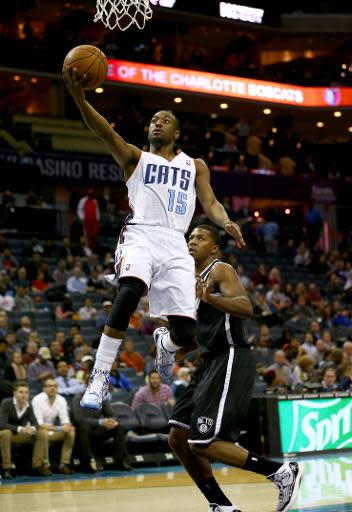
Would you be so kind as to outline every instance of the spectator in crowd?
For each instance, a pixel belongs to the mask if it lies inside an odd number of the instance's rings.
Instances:
[[[66,285],[67,291],[71,294],[78,294],[82,295],[86,294],[87,290],[87,278],[84,276],[82,276],[81,268],[77,266],[76,266],[73,271],[73,275],[72,276],[68,278]]]
[[[8,331],[5,337],[8,347],[7,351],[8,355],[12,356],[13,352],[22,352],[18,344],[17,346],[16,340],[16,336],[14,332],[10,331]],[[0,336],[1,338],[1,334]]]
[[[142,374],[145,366],[144,359],[140,353],[136,351],[134,347],[134,343],[131,337],[125,338],[124,346],[124,350],[120,353],[119,357],[120,363],[122,363],[129,368],[134,368],[137,374]]]
[[[0,338],[0,379],[3,375],[5,370],[8,365],[9,361],[7,352],[8,348],[7,342],[5,338]]]
[[[294,258],[294,264],[296,267],[303,266],[307,266],[310,262],[310,253],[307,247],[305,242],[302,241],[299,245],[297,251],[297,252]]]
[[[79,382],[74,378],[69,377],[69,367],[66,361],[60,361],[57,365],[57,374],[56,381],[58,385],[58,393],[64,396],[68,402],[70,404],[74,395],[78,394],[83,393],[85,389],[85,385]]]
[[[51,360],[51,355],[48,347],[41,347],[38,352],[38,356],[33,362],[29,364],[28,369],[28,382],[42,382],[49,378],[49,377],[54,378],[56,372],[53,364]]]
[[[110,375],[110,383],[113,388],[118,389],[123,389],[127,391],[132,391],[133,387],[130,381],[126,375],[118,369],[119,367],[119,358],[116,358],[112,366],[112,369]]]
[[[171,387],[172,392],[175,399],[176,400],[183,394],[190,382],[191,378],[191,373],[189,368],[181,367],[180,367],[177,372],[177,378],[176,380],[172,382]]]
[[[156,404],[160,406],[166,404],[173,406],[175,403],[170,386],[165,384],[161,383],[161,378],[156,370],[151,370],[148,375],[147,380],[147,384],[139,388],[136,393],[133,399],[131,407],[136,410],[141,403],[152,403]]]
[[[55,339],[50,342],[49,348],[51,357],[51,362],[52,360],[55,369],[57,369],[57,367],[58,363],[64,359],[64,354],[62,344],[59,340]]]
[[[34,304],[33,300],[29,294],[27,289],[22,286],[18,286],[16,289],[15,302],[15,310],[19,312],[23,311],[24,310],[29,311],[34,310]]]
[[[262,227],[262,233],[265,246],[266,250],[268,254],[276,254],[278,247],[278,240],[279,226],[277,222],[270,218],[269,217]]]
[[[319,339],[320,339],[322,335],[321,330],[320,324],[317,320],[313,320],[310,324],[310,332],[312,335],[315,342]]]
[[[97,453],[97,448],[101,446],[103,441],[108,439],[113,438],[113,443],[112,448],[109,448],[109,452],[114,458],[114,464],[111,468],[116,470],[128,471],[132,469],[128,462],[128,455],[125,432],[116,419],[108,401],[104,400],[101,410],[83,409],[79,404],[82,394],[74,397],[72,403],[72,412],[78,434],[80,457],[82,470],[86,472],[96,472],[97,468],[95,457]]]
[[[15,300],[13,296],[9,293],[6,290],[5,286],[0,286],[0,308],[1,310],[9,312],[13,310],[15,306]]]
[[[99,312],[97,316],[96,322],[96,326],[98,330],[101,330],[104,326],[111,309],[112,305],[112,301],[110,300],[104,300],[102,304],[102,308]]]
[[[329,352],[328,348],[324,340],[322,339],[318,339],[315,344],[317,352],[316,353],[316,365],[318,365],[324,361]]]
[[[273,267],[270,271],[268,277],[268,285],[272,286],[275,285],[279,285],[281,288],[282,283],[282,279],[280,269],[277,267]]]
[[[80,325],[76,323],[73,323],[70,328],[69,335],[65,340],[63,344],[64,353],[64,357],[66,361],[72,361],[75,347],[73,340],[76,334],[80,334],[80,329],[81,331]]]
[[[1,337],[5,338],[9,331],[9,327],[8,316],[6,312],[7,311],[0,310],[0,337]]]
[[[315,204],[310,204],[307,212],[305,218],[309,243],[310,248],[312,249],[318,241],[320,236],[320,232],[322,224],[322,220],[321,215],[319,211],[314,205]]]
[[[145,363],[145,367],[144,370],[146,375],[148,375],[151,371],[155,369],[155,365],[156,351],[155,343],[153,341],[149,343],[148,348],[148,354],[144,359]]]
[[[304,342],[302,346],[304,349],[307,355],[314,361],[314,365],[317,364],[319,358],[318,356],[317,349],[314,343],[314,338],[312,333],[311,332],[307,332],[304,336]]]
[[[70,256],[72,255],[72,251],[70,238],[68,236],[64,236],[61,243],[59,251],[59,256],[64,260]]]
[[[4,378],[12,382],[19,380],[27,380],[27,371],[26,367],[23,363],[22,351],[16,352],[16,351],[12,353],[11,360],[11,364],[6,367],[4,371]]]
[[[260,263],[257,269],[254,274],[253,273],[252,279],[255,284],[256,285],[260,284],[264,286],[266,286],[268,282],[268,276],[265,264],[264,263]]]
[[[63,320],[72,319],[72,318],[74,314],[74,310],[72,300],[69,296],[65,297],[61,304],[58,304],[55,309],[55,319],[58,320]]]
[[[54,284],[57,286],[64,286],[66,289],[66,284],[69,277],[70,277],[70,273],[67,270],[67,266],[65,260],[60,260],[57,266],[53,272],[53,276]]]
[[[50,476],[52,473],[45,463],[48,453],[48,437],[46,432],[40,429],[32,407],[29,401],[29,388],[27,382],[19,379],[14,385],[13,394],[13,398],[6,398],[1,402],[0,413],[0,443],[3,473],[2,474],[3,478],[10,479],[14,477],[11,455],[11,451],[12,445],[27,443],[33,444],[32,459],[32,467],[34,476]]]
[[[36,278],[32,281],[32,292],[34,296],[38,296],[43,295],[46,290],[48,289],[49,285],[48,281],[46,280],[44,272],[40,270],[37,274]]]
[[[32,330],[32,323],[31,318],[25,315],[20,318],[20,327],[16,332],[16,339],[18,343],[20,346],[24,346],[27,342],[30,334]]]
[[[48,431],[49,442],[63,441],[61,453],[59,470],[61,474],[67,475],[73,473],[70,467],[71,458],[75,437],[75,428],[70,422],[67,402],[64,397],[60,396],[57,392],[57,384],[54,378],[47,378],[43,384],[43,391],[33,398],[32,403],[34,413],[40,428],[44,430]],[[45,460],[44,464],[49,466],[49,460]]]
[[[289,388],[291,384],[291,368],[289,364],[286,359],[284,351],[279,350],[274,353],[274,364],[269,367],[269,370],[274,370],[276,378],[276,382],[278,386],[283,386]]]
[[[32,362],[36,360],[38,356],[38,352],[39,348],[37,342],[33,341],[28,341],[25,347],[25,350],[23,356],[23,363],[28,367]]]
[[[336,370],[331,367],[329,369],[329,367],[325,369],[322,383],[321,384],[321,391],[325,392],[329,392],[334,391],[338,389],[337,378]]]
[[[92,306],[92,302],[90,298],[88,297],[87,297],[84,302],[84,306],[79,309],[78,312],[79,318],[82,320],[92,320],[96,319],[97,313],[97,309]]]
[[[307,355],[303,355],[298,358],[296,366],[294,368],[291,376],[292,388],[295,389],[295,388],[302,389],[311,379],[314,367],[314,362],[312,358]]]
[[[94,197],[93,190],[89,188],[87,195],[81,198],[78,204],[77,209],[77,214],[79,218],[83,224],[85,236],[89,247],[92,248],[99,233],[100,225],[100,209],[97,201]]]
[[[2,264],[2,268],[9,272],[11,274],[9,275],[14,275],[15,271],[18,266],[18,262],[17,261],[13,256],[11,251],[10,248],[5,248],[3,252],[1,263]]]
[[[76,373],[75,378],[78,382],[82,384],[86,382],[90,374],[93,367],[94,362],[94,358],[90,355],[85,355],[81,358],[80,365],[80,366]]]
[[[30,288],[31,284],[30,280],[27,277],[27,272],[26,267],[22,266],[18,269],[17,274],[17,279],[13,280],[16,287],[22,287],[26,289],[27,290]]]

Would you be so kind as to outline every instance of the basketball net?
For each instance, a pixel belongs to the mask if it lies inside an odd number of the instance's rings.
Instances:
[[[143,29],[146,21],[150,20],[152,16],[152,10],[149,4],[149,0],[96,0],[96,7],[97,11],[94,18],[94,22],[101,21],[105,26],[111,30],[115,29],[117,27],[121,30],[127,30],[132,24],[136,25],[139,29]]]

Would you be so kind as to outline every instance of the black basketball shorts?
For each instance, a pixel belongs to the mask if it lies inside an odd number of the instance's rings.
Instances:
[[[211,444],[215,439],[233,442],[237,441],[241,425],[247,414],[251,398],[255,374],[255,363],[251,351],[246,348],[236,349],[231,346],[229,352],[221,354],[209,360],[204,360],[193,376],[191,382],[177,402],[169,421],[169,425],[190,429],[188,443],[193,444]]]

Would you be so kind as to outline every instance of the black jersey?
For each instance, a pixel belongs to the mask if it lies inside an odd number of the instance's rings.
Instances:
[[[200,299],[197,314],[198,318],[197,329],[197,340],[200,352],[203,354],[216,355],[228,351],[230,346],[238,348],[248,347],[248,343],[242,319],[223,312],[219,309],[201,300]],[[200,275],[203,280],[206,281],[212,268],[219,260],[213,260],[210,264]],[[211,292],[220,294],[220,289]]]

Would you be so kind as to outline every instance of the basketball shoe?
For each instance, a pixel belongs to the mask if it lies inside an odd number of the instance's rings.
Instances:
[[[211,503],[210,505],[209,512],[242,512],[235,506],[227,506]]]
[[[274,473],[266,478],[270,480],[278,487],[279,493],[279,501],[276,512],[286,512],[291,509],[297,497],[303,475],[303,465],[297,463],[293,461],[287,461]]]
[[[175,360],[175,356],[176,352],[171,352],[165,349],[162,344],[162,340],[163,336],[169,332],[167,328],[161,327],[154,330],[153,337],[157,352],[156,356],[155,365],[158,372],[163,382],[167,382],[171,379],[173,371]]]
[[[103,402],[107,396],[108,392],[110,379],[110,375],[107,370],[99,369],[94,368],[90,377],[88,385],[86,390],[79,404],[84,408],[100,410],[102,407]]]

